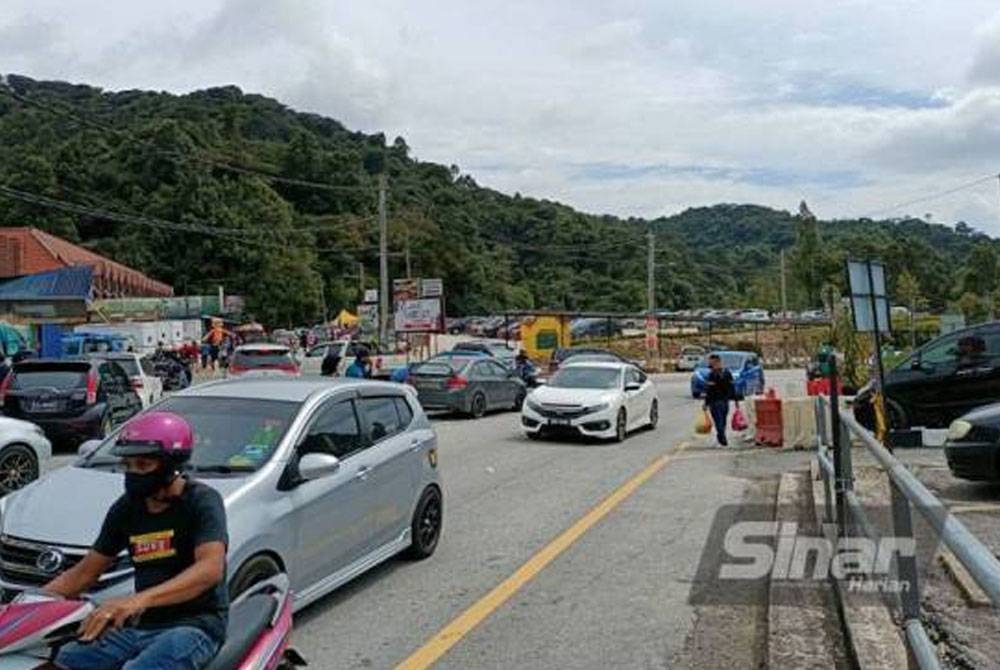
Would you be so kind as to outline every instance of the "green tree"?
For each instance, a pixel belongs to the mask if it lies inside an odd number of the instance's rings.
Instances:
[[[806,307],[813,308],[819,306],[821,302],[820,290],[824,280],[821,268],[821,252],[816,218],[811,212],[804,201],[800,205],[800,211],[796,225],[796,243],[792,257],[793,276],[797,280],[805,295]]]

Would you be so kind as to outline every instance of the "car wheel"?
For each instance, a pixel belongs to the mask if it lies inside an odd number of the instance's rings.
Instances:
[[[443,522],[443,503],[440,490],[433,486],[429,486],[424,492],[416,506],[411,524],[411,533],[412,543],[405,553],[406,557],[412,560],[422,560],[431,556],[434,552],[440,538]]]
[[[515,401],[512,409],[519,412],[522,408],[526,398],[526,393],[523,389],[519,389],[515,397]]]
[[[5,495],[21,488],[39,477],[39,466],[34,450],[22,444],[12,444],[0,450],[0,495]]]
[[[905,411],[898,403],[886,397],[885,404],[888,424],[890,429],[895,430],[905,430],[909,429],[909,420]]]
[[[617,415],[615,441],[621,443],[627,438],[627,416],[626,411],[623,407]]]
[[[484,394],[476,392],[472,399],[470,407],[470,416],[473,418],[478,419],[484,416],[486,412],[486,398]]]
[[[231,601],[253,586],[277,575],[283,571],[272,557],[261,554],[252,557],[243,564],[229,582],[229,597]]]
[[[658,424],[659,415],[658,414],[658,400],[654,399],[651,404],[649,416],[649,422],[648,426],[650,430],[655,430]]]

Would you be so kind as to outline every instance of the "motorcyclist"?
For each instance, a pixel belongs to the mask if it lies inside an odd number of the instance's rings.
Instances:
[[[206,666],[220,649],[225,637],[228,614],[228,596],[226,586],[226,552],[228,541],[225,510],[220,494],[209,486],[186,478],[180,471],[193,452],[194,431],[184,418],[169,412],[151,412],[132,420],[123,428],[111,454],[122,457],[125,474],[125,493],[110,507],[94,546],[80,562],[47,584],[45,591],[72,599],[92,587],[126,547],[134,566],[135,595],[107,600],[86,619],[80,628],[78,641],[62,647],[55,660],[56,667],[68,670],[154,668],[197,670]]]
[[[357,354],[354,362],[349,366],[345,372],[345,377],[352,378],[363,378],[368,379],[372,377],[371,356],[367,349],[361,349]]]
[[[523,350],[520,350],[515,357],[515,370],[520,378],[527,384],[532,383],[536,373],[536,368]]]

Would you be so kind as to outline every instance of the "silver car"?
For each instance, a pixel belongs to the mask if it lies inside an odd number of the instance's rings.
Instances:
[[[156,409],[175,412],[190,421],[197,435],[190,473],[218,490],[225,498],[230,538],[228,560],[230,593],[234,595],[280,571],[289,574],[297,610],[401,551],[418,560],[433,554],[440,536],[443,510],[435,434],[412,389],[398,384],[366,381],[274,377],[208,383],[179,392],[155,405]],[[104,514],[123,489],[120,461],[109,454],[116,435],[81,445],[81,457],[73,466],[62,468],[0,500],[0,585],[7,591],[39,586],[80,559],[97,536]],[[122,554],[93,593],[99,598],[126,593],[133,589],[128,554]]]

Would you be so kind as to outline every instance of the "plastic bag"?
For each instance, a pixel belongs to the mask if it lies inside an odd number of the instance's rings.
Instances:
[[[748,422],[742,410],[738,404],[735,408],[731,421],[731,427],[733,431],[741,432],[748,428]]]
[[[703,409],[696,418],[694,424],[694,432],[699,435],[704,435],[709,434],[712,430],[712,420],[708,411]]]

